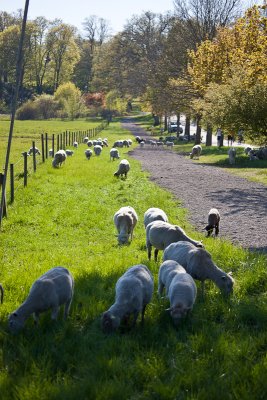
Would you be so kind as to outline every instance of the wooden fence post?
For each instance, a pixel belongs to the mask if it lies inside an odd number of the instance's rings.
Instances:
[[[44,141],[44,136],[45,135],[41,134],[41,140],[42,154],[42,162],[45,162],[45,156]]]
[[[10,202],[13,203],[14,201],[14,164],[12,163],[10,163]]]
[[[55,151],[54,152],[55,148],[54,150],[55,142],[55,137],[54,136],[56,135],[52,134],[52,157],[54,157]]]
[[[28,158],[27,152],[25,152],[23,153],[24,161],[24,187],[28,186],[27,185],[27,156]]]
[[[35,173],[36,171],[36,158],[35,145],[35,141],[32,142],[33,152],[33,169]]]
[[[59,133],[57,136],[57,151],[59,151]]]
[[[47,160],[48,156],[48,133],[45,133],[45,157]]]
[[[6,200],[6,193],[4,193],[3,202],[3,208],[2,215],[3,217],[7,217],[7,213]],[[2,173],[0,173],[0,189],[2,186],[2,190],[4,190],[3,186],[4,178],[4,174]]]

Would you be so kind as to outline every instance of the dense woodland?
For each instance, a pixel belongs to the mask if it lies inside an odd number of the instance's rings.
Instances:
[[[241,127],[254,142],[267,143],[267,21],[266,6],[253,6],[243,11],[241,0],[174,0],[174,13],[158,14],[148,11],[138,16],[133,16],[118,34],[111,36],[109,23],[102,18],[90,16],[83,21],[84,33],[80,35],[76,28],[59,20],[50,21],[41,16],[28,21],[24,46],[24,59],[17,118],[24,119],[38,119],[56,117],[74,118],[91,113],[100,113],[105,117],[131,109],[132,100],[138,98],[144,110],[152,112],[156,123],[165,116],[165,129],[168,115],[185,113],[188,121],[194,119],[198,126],[196,142],[200,139],[201,126],[208,130],[207,142],[213,129],[221,126],[226,133],[236,133]],[[22,19],[21,11],[10,14],[0,11],[0,113],[9,113],[16,76],[16,59]]]

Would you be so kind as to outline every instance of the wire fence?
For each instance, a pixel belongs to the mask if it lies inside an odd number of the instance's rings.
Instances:
[[[23,152],[21,158],[14,163],[10,163],[8,171],[9,185],[6,189],[6,193],[4,195],[4,201],[1,207],[3,207],[3,216],[7,217],[7,204],[12,204],[15,199],[15,193],[21,188],[27,186],[29,177],[37,170],[37,166],[45,162],[50,156],[54,157],[54,154],[61,149],[66,150],[66,147],[73,146],[73,142],[82,143],[85,137],[89,139],[96,137],[99,133],[107,127],[108,123],[107,121],[103,121],[100,125],[92,129],[75,131],[66,131],[57,135],[53,134],[49,137],[47,133],[41,134],[40,139],[40,150],[37,146],[34,140],[28,152]],[[2,195],[4,177],[4,173],[0,173],[0,191]],[[38,154],[42,157],[37,157]]]

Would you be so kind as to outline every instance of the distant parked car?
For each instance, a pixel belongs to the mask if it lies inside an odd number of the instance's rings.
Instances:
[[[169,128],[168,131],[170,133],[177,132],[177,123],[175,122],[170,122]],[[178,133],[183,133],[183,129],[181,125],[181,123],[178,128]]]

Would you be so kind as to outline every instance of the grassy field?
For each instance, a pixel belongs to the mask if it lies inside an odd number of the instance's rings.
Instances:
[[[127,180],[116,179],[113,175],[119,162],[109,160],[109,148],[104,148],[101,156],[86,160],[84,156],[85,145],[80,145],[74,156],[69,158],[60,169],[52,169],[50,161],[40,165],[36,173],[30,177],[28,187],[17,191],[15,203],[9,207],[9,217],[3,221],[0,244],[1,266],[0,280],[5,289],[5,301],[0,307],[0,391],[2,400],[63,399],[125,399],[129,400],[146,399],[243,399],[265,399],[267,395],[266,375],[267,371],[267,304],[266,299],[267,277],[265,256],[247,252],[221,239],[206,238],[187,224],[186,212],[170,193],[155,186],[141,169],[140,164],[131,158],[124,149],[120,151],[121,158],[127,158],[132,166]],[[166,310],[168,300],[159,300],[156,294],[159,263],[147,260],[143,215],[146,209],[153,206],[164,208],[171,222],[181,226],[195,239],[202,239],[217,264],[227,272],[231,270],[236,282],[233,296],[226,300],[212,282],[207,282],[205,300],[200,297],[200,289],[192,313],[175,329]],[[56,323],[51,322],[49,313],[41,315],[40,327],[35,327],[32,320],[28,320],[23,331],[15,336],[10,335],[7,328],[8,314],[16,309],[25,299],[34,280],[49,269],[60,264],[70,270],[75,280],[75,292],[70,316],[66,322],[62,322],[62,314]],[[114,290],[117,279],[129,267],[139,263],[147,265],[155,277],[155,292],[151,303],[147,308],[144,327],[138,324],[133,331],[106,335],[101,332],[100,316],[114,301]],[[139,217],[132,244],[118,247],[112,215],[123,205],[133,205]],[[121,129],[119,123],[112,123],[104,132],[110,143],[117,139],[130,137],[130,133]]]

